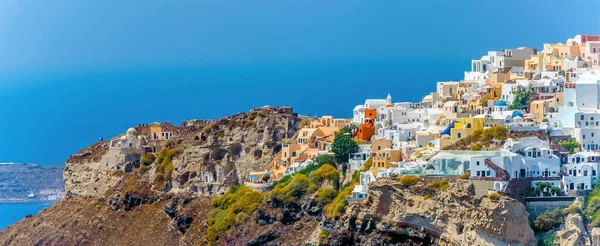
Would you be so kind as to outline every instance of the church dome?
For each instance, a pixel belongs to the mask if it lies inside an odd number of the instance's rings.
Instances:
[[[506,102],[503,100],[498,100],[497,102],[496,100],[495,106],[497,106],[502,107],[507,106]]]
[[[427,95],[423,97],[422,102],[431,102],[433,99],[431,95]]]
[[[512,115],[512,118],[514,118],[518,117],[523,118],[523,115],[521,111],[515,110]]]
[[[132,127],[133,128],[129,128],[126,133],[126,136],[134,136],[134,137],[138,135],[138,133],[136,129]]]

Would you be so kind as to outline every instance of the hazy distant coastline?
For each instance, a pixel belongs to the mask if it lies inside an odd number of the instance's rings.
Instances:
[[[64,184],[62,177],[63,165],[43,165],[28,163],[0,162],[0,203],[8,203],[12,204],[17,203],[46,203],[50,204],[60,199],[64,194]]]

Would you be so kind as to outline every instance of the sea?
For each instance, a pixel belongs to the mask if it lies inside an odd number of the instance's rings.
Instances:
[[[7,204],[0,204],[0,231],[7,227],[24,218],[29,214],[34,215],[38,213],[42,210],[51,206],[53,204],[47,203],[11,203]]]

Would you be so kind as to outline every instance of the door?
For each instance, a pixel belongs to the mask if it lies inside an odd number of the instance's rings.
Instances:
[[[574,190],[574,183],[570,183],[569,188],[569,190]]]

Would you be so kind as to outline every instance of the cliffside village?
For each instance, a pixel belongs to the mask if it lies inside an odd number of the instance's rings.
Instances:
[[[372,162],[371,169],[360,173],[360,185],[356,185],[353,192],[353,199],[365,198],[368,191],[368,184],[379,178],[397,174],[446,175],[458,176],[468,174],[472,180],[480,180],[486,192],[511,192],[511,185],[530,185],[532,192],[538,182],[545,182],[558,187],[566,194],[575,195],[579,191],[591,190],[599,176],[600,153],[598,152],[600,140],[600,36],[578,35],[564,43],[544,44],[542,50],[524,47],[489,52],[479,59],[471,61],[471,70],[464,72],[463,80],[438,82],[435,91],[423,97],[421,102],[394,102],[391,95],[383,99],[367,99],[363,104],[354,106],[352,119],[339,119],[328,116],[313,119],[300,130],[296,140],[283,144],[280,156],[262,172],[253,172],[247,176],[246,182],[270,182],[295,173],[308,165],[319,155],[330,154],[336,132],[345,126],[352,129],[352,136],[359,145],[359,152],[350,155],[347,167],[351,170],[360,170],[370,157]],[[503,144],[492,150],[451,150],[453,145],[477,132],[492,127],[506,127],[510,134]],[[567,142],[575,147],[569,149]],[[525,136],[517,139],[511,136]]]
[[[383,99],[367,99],[363,104],[353,107],[352,119],[328,117],[306,117],[295,139],[285,140],[277,157],[261,171],[248,173],[244,181],[248,185],[266,185],[299,171],[311,164],[320,155],[333,155],[332,148],[337,132],[344,128],[351,129],[350,134],[358,145],[358,152],[350,154],[346,168],[351,171],[360,171],[369,159],[372,163],[369,170],[360,172],[360,184],[356,185],[352,194],[354,201],[366,197],[369,184],[379,178],[399,174],[446,176],[468,175],[470,180],[480,180],[478,191],[512,193],[516,186],[533,190],[539,182],[545,182],[557,187],[567,195],[575,195],[593,188],[599,175],[600,149],[600,36],[578,35],[564,43],[544,44],[542,50],[524,47],[489,52],[479,59],[471,61],[471,71],[465,71],[463,80],[437,82],[436,90],[423,97],[420,102],[394,102],[390,94]],[[161,146],[161,141],[177,138],[185,128],[176,127],[169,123],[154,123],[129,129],[125,135],[110,141],[110,153],[100,161],[101,168],[131,170],[126,157],[135,152],[156,152]],[[476,148],[455,148],[464,140],[491,128],[503,128],[508,130],[507,138],[500,145],[489,138]],[[275,110],[292,110],[287,107],[269,109]],[[190,121],[183,124],[193,124],[198,121]]]

